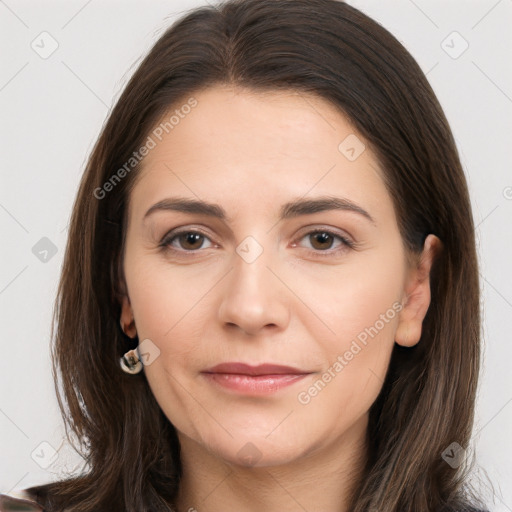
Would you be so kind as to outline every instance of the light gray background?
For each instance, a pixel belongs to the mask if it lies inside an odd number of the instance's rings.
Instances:
[[[0,0],[0,45],[2,53],[0,72],[1,152],[0,224],[1,228],[0,303],[2,335],[2,363],[0,397],[0,492],[13,493],[28,486],[58,478],[65,470],[80,469],[81,461],[63,440],[64,431],[54,395],[49,356],[51,316],[67,234],[70,211],[85,161],[108,113],[137,64],[168,25],[184,11],[205,3],[201,1],[43,1]],[[512,317],[512,283],[511,258],[512,180],[510,151],[512,127],[512,72],[510,64],[512,0],[446,1],[416,0],[384,1],[354,0],[350,2],[384,25],[406,46],[424,70],[445,111],[452,128],[468,179],[476,222],[482,278],[484,357],[472,450],[477,456],[479,474],[486,470],[497,494],[493,499],[485,479],[483,489],[492,511],[512,511],[512,389],[510,321]],[[45,236],[56,246],[56,255],[34,254],[33,247]],[[59,44],[55,52],[44,59],[37,53],[51,50],[52,38]],[[59,454],[52,458],[52,446]],[[46,30],[51,36],[39,35]]]

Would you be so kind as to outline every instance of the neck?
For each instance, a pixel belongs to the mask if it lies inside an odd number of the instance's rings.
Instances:
[[[176,507],[177,512],[261,512],[290,512],[299,510],[348,512],[351,495],[361,478],[366,458],[366,433],[368,416],[364,415],[347,431],[333,443],[309,448],[308,452],[285,464],[269,466],[244,466],[228,461],[205,449],[203,445],[180,433],[182,473]]]

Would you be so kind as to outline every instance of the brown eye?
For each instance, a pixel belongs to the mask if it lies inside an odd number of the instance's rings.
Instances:
[[[206,240],[210,239],[198,231],[189,230],[185,231],[171,233],[163,239],[160,245],[163,247],[176,252],[196,252],[197,250],[205,248],[203,245]]]
[[[179,241],[181,247],[187,249],[192,250],[200,248],[202,244],[197,242],[202,242],[205,237],[199,233],[193,232],[186,232],[188,233],[181,234],[176,237]]]
[[[320,250],[331,249],[333,242],[333,237],[330,233],[326,232],[316,232],[309,235],[312,241],[312,246],[316,249]]]
[[[316,256],[325,257],[336,255],[341,252],[345,252],[351,248],[355,247],[355,243],[340,235],[325,229],[317,229],[306,234],[300,239],[305,239],[309,241],[310,247],[306,247]],[[340,241],[336,247],[335,243],[336,239]]]

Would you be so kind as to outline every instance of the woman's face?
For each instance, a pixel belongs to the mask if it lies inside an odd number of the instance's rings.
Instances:
[[[416,281],[407,264],[392,204],[371,151],[344,116],[323,100],[300,93],[254,93],[215,86],[194,95],[198,103],[171,128],[154,130],[139,178],[131,196],[124,263],[127,296],[123,304],[123,322],[128,325],[133,317],[146,366],[144,370],[154,396],[181,438],[226,461],[247,466],[268,466],[287,463],[329,449],[342,441],[358,443],[366,430],[368,411],[382,387],[394,342],[411,345],[418,341],[423,317],[429,303],[428,283]],[[253,377],[238,367],[211,369],[220,363],[268,364],[294,368],[260,368]],[[412,306],[405,302],[413,295]]]

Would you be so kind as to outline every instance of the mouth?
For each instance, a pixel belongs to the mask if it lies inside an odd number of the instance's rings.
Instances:
[[[253,366],[243,363],[223,363],[201,372],[208,381],[223,388],[240,393],[254,395],[261,395],[273,393],[283,388],[293,384],[301,380],[312,373],[314,373],[285,365],[279,365],[268,363]]]

